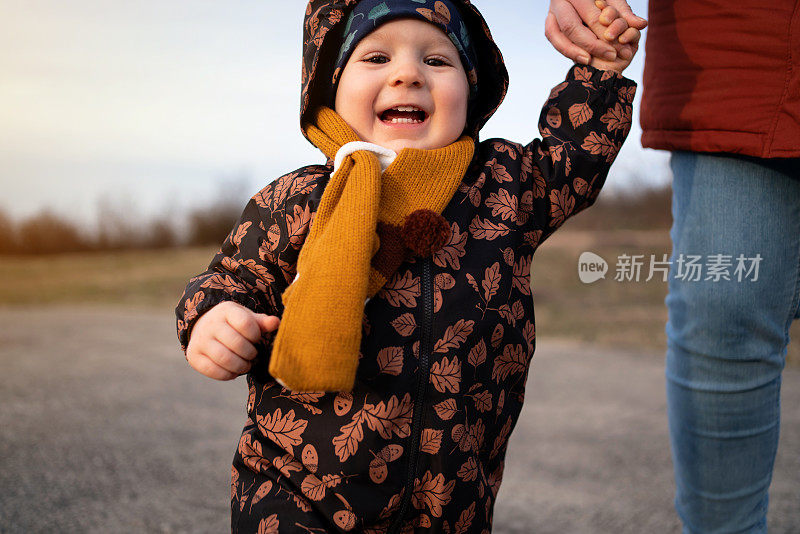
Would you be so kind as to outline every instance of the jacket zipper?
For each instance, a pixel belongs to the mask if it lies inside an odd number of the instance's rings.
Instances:
[[[405,490],[398,517],[389,530],[389,534],[396,534],[400,529],[411,502],[418,464],[425,396],[429,380],[430,362],[430,354],[433,313],[433,294],[431,268],[431,259],[425,258],[423,265],[422,292],[424,311],[424,318],[421,327],[418,374],[411,435],[412,439]]]

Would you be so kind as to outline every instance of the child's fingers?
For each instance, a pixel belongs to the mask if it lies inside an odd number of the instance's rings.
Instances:
[[[189,364],[198,372],[210,378],[222,381],[226,381],[235,379],[239,376],[224,369],[212,361],[207,356],[200,354],[196,354],[188,358]]]
[[[211,361],[218,366],[223,369],[238,376],[245,373],[250,370],[251,363],[245,360],[233,352],[218,340],[215,339],[206,344],[203,354]]]
[[[257,356],[258,352],[253,343],[246,338],[234,329],[228,325],[223,325],[215,334],[215,339],[221,343],[232,352],[241,358],[248,361],[252,360]]]
[[[622,17],[618,17],[613,19],[604,31],[603,36],[606,40],[610,41],[614,41],[629,28],[627,23]]]
[[[641,17],[636,16],[631,9],[626,0],[608,0],[609,4],[614,6],[618,10],[620,14],[627,22],[629,26],[637,28],[639,30],[643,30],[648,24],[647,20]]]
[[[226,323],[252,343],[260,342],[261,336],[261,330],[256,319],[256,314],[250,310],[240,305],[233,303],[234,305],[229,307],[225,313],[225,319]]]
[[[276,316],[271,316],[264,314],[255,314],[255,318],[258,325],[261,331],[261,333],[266,332],[273,332],[279,327],[280,323],[280,319]]]
[[[623,44],[639,45],[638,44],[641,37],[641,33],[637,28],[630,27],[622,33],[618,38],[618,41]]]

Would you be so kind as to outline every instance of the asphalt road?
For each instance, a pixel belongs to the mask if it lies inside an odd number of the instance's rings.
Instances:
[[[228,531],[229,466],[245,416],[246,387],[242,379],[232,383],[216,383],[190,370],[177,347],[171,314],[101,308],[0,309],[0,531],[4,533],[139,533],[220,533]],[[667,436],[661,355],[621,352],[540,340],[528,384],[525,410],[511,439],[504,479],[495,509],[495,533],[575,534],[588,533],[677,533],[680,527],[672,509],[673,486]],[[783,382],[781,443],[770,494],[770,533],[800,533],[800,369],[786,369]]]

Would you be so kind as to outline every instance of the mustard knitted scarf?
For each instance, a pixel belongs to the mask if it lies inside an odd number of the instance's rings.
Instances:
[[[346,157],[328,182],[297,262],[297,276],[282,296],[284,311],[271,354],[269,373],[285,387],[294,391],[351,391],[354,384],[358,362],[365,300],[375,295],[410,254],[429,255],[443,246],[449,236],[449,226],[441,215],[460,183],[473,156],[474,140],[466,135],[447,147],[430,150],[404,148],[383,173],[376,154],[360,149]],[[343,144],[361,140],[334,110],[321,106],[315,113],[314,124],[306,125],[307,136],[328,158],[333,158]]]

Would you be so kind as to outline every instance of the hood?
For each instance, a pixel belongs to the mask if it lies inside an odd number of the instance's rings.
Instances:
[[[309,121],[312,110],[323,103],[325,88],[330,86],[333,66],[341,44],[342,27],[358,0],[311,0],[307,5],[303,29],[303,51],[301,105],[300,122],[304,136],[309,139],[303,125]],[[478,9],[467,0],[450,0],[457,6],[470,34],[478,59],[478,71],[479,89],[475,105],[471,109],[464,132],[477,141],[479,132],[503,101],[508,87],[508,73],[500,51],[493,39],[487,24]],[[427,0],[434,7],[436,0]]]

